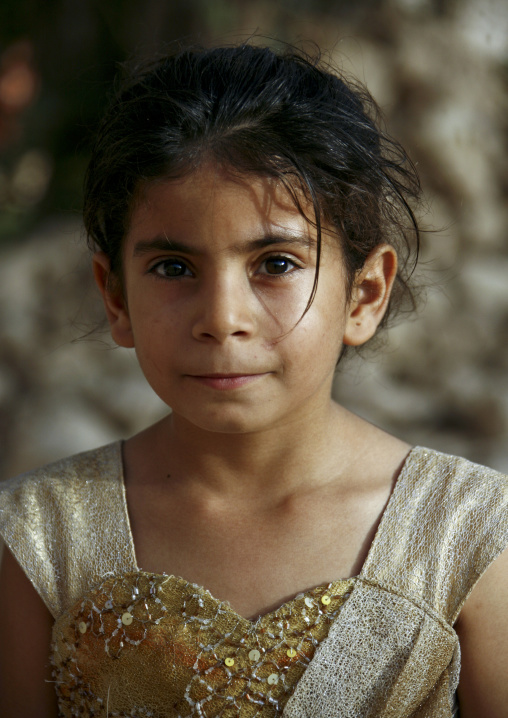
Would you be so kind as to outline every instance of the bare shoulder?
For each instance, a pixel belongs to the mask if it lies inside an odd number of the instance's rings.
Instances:
[[[28,579],[8,549],[4,547],[0,573],[0,715],[4,718],[57,718],[56,694],[51,679],[51,670],[49,664],[50,643],[53,618]]]
[[[504,718],[506,713],[508,702],[508,683],[506,679],[508,672],[508,613],[506,609],[506,597],[508,593],[508,548],[490,565],[465,602],[456,625],[461,649],[461,670],[459,688],[459,695],[461,718]]]

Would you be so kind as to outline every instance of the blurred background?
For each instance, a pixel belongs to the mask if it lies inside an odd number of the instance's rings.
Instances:
[[[9,476],[57,458],[127,436],[161,416],[165,409],[144,382],[131,352],[112,347],[106,331],[89,333],[102,322],[102,311],[93,285],[80,217],[82,182],[93,132],[120,62],[162,50],[177,38],[205,43],[235,42],[257,33],[312,49],[312,41],[327,51],[333,62],[366,83],[383,109],[390,132],[401,141],[418,167],[426,197],[422,224],[433,231],[424,234],[421,270],[416,280],[426,286],[417,317],[390,330],[382,353],[348,359],[337,374],[335,393],[349,408],[408,441],[455,453],[508,472],[508,6],[504,0],[106,0],[1,0],[0,17],[0,477]]]

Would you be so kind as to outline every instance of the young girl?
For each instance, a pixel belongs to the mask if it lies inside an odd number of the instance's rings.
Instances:
[[[370,341],[406,290],[407,250],[419,232],[409,204],[418,185],[401,149],[376,128],[367,93],[299,54],[244,45],[210,50],[190,49],[152,64],[120,90],[100,127],[86,181],[85,222],[94,253],[93,267],[116,344],[134,348],[149,384],[173,411],[166,418],[128,440],[75,456],[3,484],[0,495],[0,527],[5,543],[0,596],[0,714],[5,718],[92,716],[352,718],[450,717],[459,703],[462,718],[502,718],[508,716],[508,617],[505,607],[508,579],[507,481],[503,476],[465,460],[410,446],[353,415],[330,399],[334,372],[344,350]]]

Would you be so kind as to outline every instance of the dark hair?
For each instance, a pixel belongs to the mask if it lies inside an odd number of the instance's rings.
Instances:
[[[407,284],[412,246],[418,254],[419,229],[410,202],[419,196],[419,184],[414,168],[402,148],[380,129],[378,108],[366,89],[292,47],[279,53],[269,48],[244,44],[235,47],[189,48],[151,63],[136,71],[118,90],[99,128],[85,182],[84,219],[90,245],[105,251],[111,259],[112,274],[120,279],[122,243],[139,190],[148,181],[163,177],[174,178],[190,173],[210,158],[238,173],[275,177],[284,182],[301,212],[301,192],[313,205],[318,233],[318,268],[323,221],[335,228],[343,249],[350,293],[356,273],[373,247],[386,241],[394,246],[399,254],[399,271],[386,320],[407,296],[413,308],[414,302]],[[309,307],[317,285],[317,274]]]

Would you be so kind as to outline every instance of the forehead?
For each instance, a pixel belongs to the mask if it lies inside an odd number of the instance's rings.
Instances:
[[[180,179],[160,179],[144,185],[139,192],[131,217],[127,238],[139,238],[147,232],[151,234],[169,232],[173,234],[211,238],[235,234],[239,239],[251,239],[250,235],[279,231],[306,235],[311,240],[316,234],[313,223],[314,209],[301,192],[296,195],[299,206],[283,182],[274,178],[261,176],[237,175],[216,166],[206,166]]]

